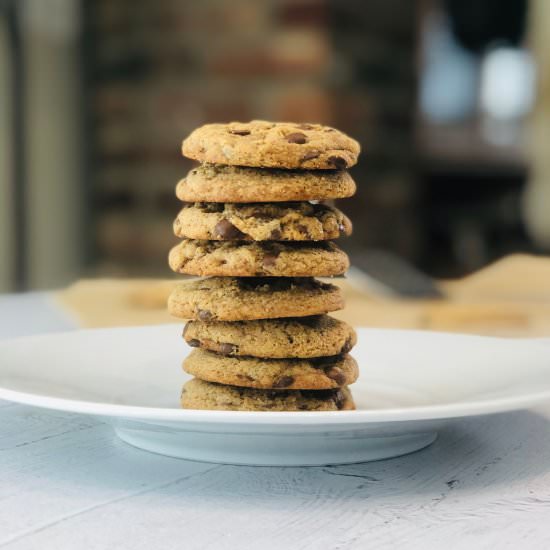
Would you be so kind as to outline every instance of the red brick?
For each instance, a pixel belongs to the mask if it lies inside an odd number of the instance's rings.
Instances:
[[[285,26],[307,26],[326,27],[329,22],[329,12],[327,0],[288,0],[280,4],[277,10],[277,17],[280,23]]]
[[[271,77],[288,74],[318,74],[327,69],[330,56],[327,39],[325,34],[307,31],[288,31],[277,33],[267,41],[228,52],[223,52],[213,58],[210,64],[210,69],[217,74],[234,77],[243,76],[267,76]]]
[[[171,246],[175,244],[176,240],[172,232],[171,224],[167,218],[153,218],[136,213],[130,214],[121,212],[104,215],[97,224],[97,245],[104,257],[131,262],[137,262],[152,261],[157,262],[166,261],[167,254]]]
[[[269,3],[253,0],[212,1],[204,0],[191,4],[176,0],[162,0],[162,2],[147,2],[150,6],[147,23],[162,29],[167,33],[199,33],[204,36],[209,34],[220,33],[228,34],[234,32],[237,37],[250,30],[255,31],[269,24]]]
[[[272,99],[272,103],[271,118],[278,120],[284,120],[302,122],[309,122],[330,123],[331,115],[330,107],[331,103],[329,94],[320,87],[306,87],[289,87]]]
[[[96,115],[110,119],[112,117],[126,116],[135,109],[136,101],[136,93],[130,86],[122,84],[123,85],[112,85],[100,87],[94,92],[93,101],[93,109]]]

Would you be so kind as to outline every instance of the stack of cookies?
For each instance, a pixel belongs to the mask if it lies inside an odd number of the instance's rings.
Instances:
[[[356,342],[355,331],[348,325],[325,314],[344,308],[340,288],[314,279],[342,275],[349,266],[348,256],[330,240],[351,234],[351,222],[341,211],[318,202],[352,196],[356,187],[346,168],[355,164],[359,151],[358,143],[335,129],[318,125],[255,121],[248,123],[210,124],[195,130],[183,143],[183,155],[201,162],[177,186],[177,197],[185,203],[174,224],[175,234],[183,240],[169,252],[169,265],[175,272],[207,278],[180,283],[169,297],[169,310],[172,315],[190,320],[184,330],[185,342],[196,349],[184,360],[183,369],[195,377],[183,387],[182,407],[197,409],[284,411],[323,411],[353,409],[354,404],[347,386],[355,381],[358,375],[357,363],[348,353]]]

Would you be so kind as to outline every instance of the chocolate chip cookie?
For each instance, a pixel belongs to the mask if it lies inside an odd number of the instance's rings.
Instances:
[[[346,323],[326,315],[306,317],[233,322],[217,321],[209,322],[189,321],[183,332],[183,336],[188,345],[230,356],[248,356],[266,358],[310,358],[339,355],[349,352],[356,343],[356,334],[353,328]]]
[[[246,123],[234,122],[227,124],[207,124],[193,131],[188,138],[183,141],[182,152],[184,156],[198,161],[226,165],[272,168],[301,169],[344,169],[355,165],[360,151],[360,146],[356,141],[336,129],[316,124],[277,123],[257,120]]]
[[[199,202],[186,204],[177,217],[174,223],[174,232],[177,237],[211,240],[273,241],[315,241],[335,239],[342,235],[350,235],[352,230],[351,222],[343,213],[335,208],[320,204],[312,204],[307,202],[239,204],[208,203]]]
[[[237,203],[324,200],[350,197],[356,192],[356,184],[346,170],[327,170],[319,171],[297,170],[262,169],[210,164],[206,163],[193,169],[177,184],[176,195],[180,200],[188,202],[220,202]]]
[[[352,384],[358,378],[358,368],[354,359],[347,354],[337,356],[302,359],[291,358],[287,359],[269,359],[253,357],[232,357],[198,349],[194,349],[183,363],[183,369],[188,373],[202,380],[236,386],[264,389],[305,389],[318,390],[331,389]]]
[[[242,411],[323,411],[355,410],[355,406],[350,392],[347,387],[330,390],[313,391],[303,390],[264,390],[222,385],[196,379],[192,379],[184,385],[181,397],[181,404],[183,408],[190,409]]]
[[[275,242],[226,242],[185,239],[169,252],[169,264],[173,271],[198,276],[266,276],[287,277],[334,276],[343,274],[349,268],[349,260],[347,255],[331,241],[312,243],[289,242],[285,243]]]
[[[183,282],[175,287],[168,300],[168,309],[171,315],[182,318],[204,321],[233,321],[306,316],[315,315],[343,309],[344,302],[341,290],[335,285],[323,283],[312,278],[244,278],[215,277],[206,279]]]

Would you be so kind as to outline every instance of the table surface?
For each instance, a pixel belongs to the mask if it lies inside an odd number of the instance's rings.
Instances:
[[[462,420],[449,424],[431,447],[406,457],[351,466],[298,468],[244,467],[197,463],[157,456],[130,447],[117,440],[108,424],[84,416],[37,409],[0,401],[0,549],[26,550],[103,549],[278,549],[365,549],[405,547],[409,549],[453,548],[545,549],[550,547],[550,408]],[[47,294],[0,296],[0,338],[75,328],[71,320],[58,310]]]

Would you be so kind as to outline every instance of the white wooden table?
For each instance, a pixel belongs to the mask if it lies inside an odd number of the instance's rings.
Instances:
[[[116,439],[109,426],[91,418],[0,402],[0,548],[15,550],[236,549],[356,549],[392,548],[422,549],[550,549],[550,408],[460,421],[446,428],[432,447],[407,457],[352,466],[299,468],[254,468],[195,463],[158,456],[128,447]],[[41,294],[0,298],[0,338],[70,328],[71,324]]]

